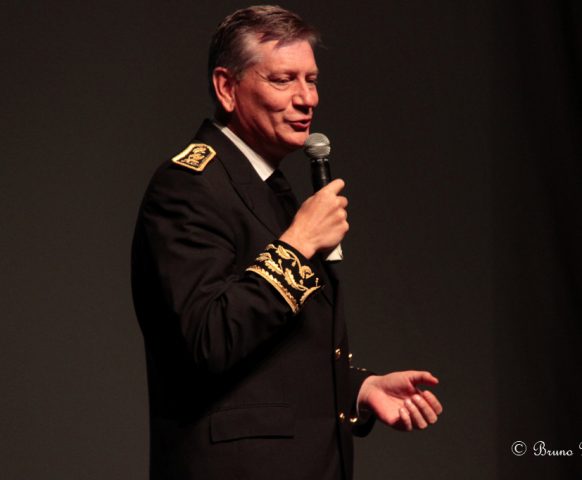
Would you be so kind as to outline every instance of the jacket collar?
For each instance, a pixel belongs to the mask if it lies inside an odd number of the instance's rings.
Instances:
[[[277,220],[274,208],[278,201],[271,189],[259,176],[245,156],[210,120],[206,119],[196,134],[195,138],[212,146],[217,153],[217,157],[227,172],[233,186],[243,201],[261,223],[277,238],[282,234],[282,229]]]

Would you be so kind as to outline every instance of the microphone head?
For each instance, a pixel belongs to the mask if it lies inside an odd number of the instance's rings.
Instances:
[[[329,139],[325,135],[321,133],[311,133],[304,143],[304,151],[309,158],[316,159],[320,159],[327,158],[329,155],[331,150],[330,143]]]

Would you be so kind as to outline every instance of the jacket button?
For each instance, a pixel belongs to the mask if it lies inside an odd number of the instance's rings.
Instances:
[[[335,359],[338,360],[340,359],[342,353],[341,348],[339,348],[339,347],[335,349],[334,354]]]
[[[342,423],[344,422],[346,417],[344,412],[342,411],[340,411],[338,415],[339,422]]]
[[[351,416],[349,420],[351,424],[354,424],[358,422],[358,417],[356,416],[352,417]]]

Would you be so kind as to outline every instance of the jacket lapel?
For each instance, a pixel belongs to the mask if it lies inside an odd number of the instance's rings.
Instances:
[[[244,203],[264,226],[277,238],[282,234],[282,229],[278,222],[275,211],[277,199],[272,191],[258,175],[248,160],[236,146],[209,120],[205,120],[194,138],[212,146],[217,151],[217,157],[224,167],[234,188]]]

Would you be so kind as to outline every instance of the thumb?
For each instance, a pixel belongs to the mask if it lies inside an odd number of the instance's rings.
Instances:
[[[435,385],[439,383],[438,377],[433,376],[430,372],[426,371],[409,371],[409,379],[413,385],[421,384],[430,385]]]
[[[345,187],[345,181],[339,178],[334,180],[320,190],[321,191],[327,190],[336,195]]]

